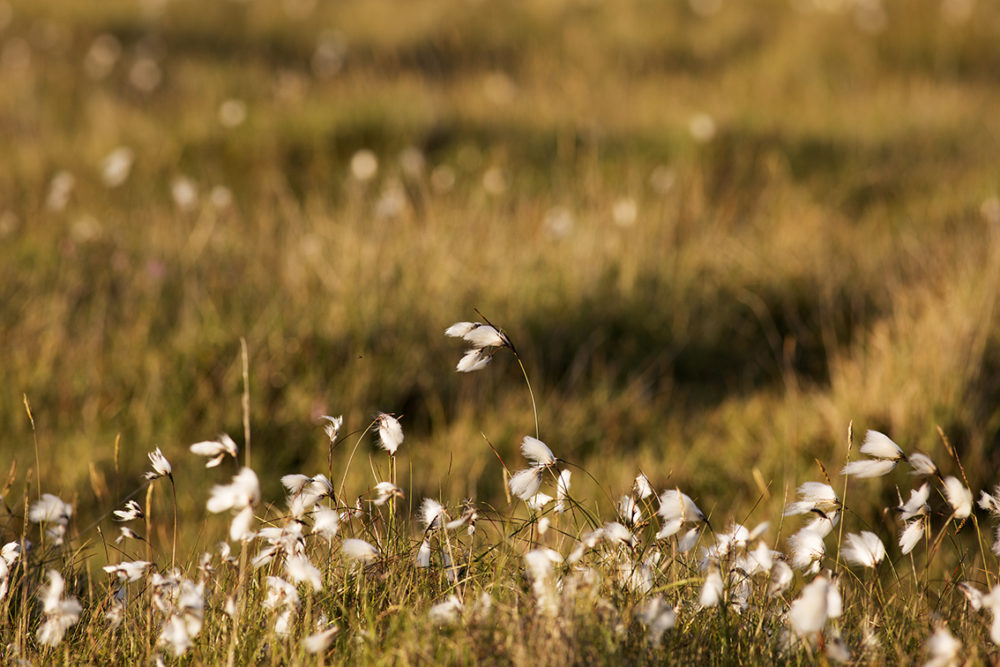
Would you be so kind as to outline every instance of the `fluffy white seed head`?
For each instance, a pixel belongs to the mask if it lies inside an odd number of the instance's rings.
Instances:
[[[922,517],[907,524],[904,530],[901,534],[898,542],[902,554],[909,554],[919,543],[924,534],[924,519]]]
[[[147,472],[145,476],[148,480],[156,479],[160,477],[168,477],[172,476],[172,469],[171,465],[158,446],[154,451],[148,453],[148,457],[153,468],[153,472]]]
[[[524,456],[536,465],[544,467],[556,464],[556,457],[544,442],[536,438],[529,436],[525,436],[522,441],[521,446],[521,451]]]
[[[456,371],[466,373],[478,371],[486,367],[492,360],[492,355],[489,348],[474,348],[467,351],[459,361],[456,366]]]
[[[666,490],[660,497],[660,506],[658,512],[665,522],[677,520],[684,522],[699,522],[704,520],[704,515],[690,497],[678,490]]]
[[[841,475],[863,478],[873,478],[883,476],[895,468],[897,461],[888,459],[866,459],[864,460],[852,461],[846,464],[841,471]]]
[[[841,553],[847,562],[864,567],[874,568],[887,554],[883,543],[877,535],[869,531],[863,531],[859,534],[851,533],[846,536],[845,540],[846,544]]]
[[[925,476],[938,475],[938,469],[935,463],[927,455],[917,452],[915,452],[908,457],[907,461],[913,469],[912,474]]]
[[[899,460],[905,457],[900,447],[886,435],[880,432],[873,430],[867,430],[865,439],[862,444],[860,450],[863,453],[873,457],[882,459]]]
[[[962,642],[953,636],[945,625],[941,625],[925,642],[924,649],[928,656],[928,660],[923,667],[951,667],[959,664],[959,653],[962,647]]]
[[[788,613],[788,620],[793,630],[798,636],[803,637],[811,635],[821,631],[829,619],[839,617],[842,610],[842,603],[836,583],[823,576],[818,576],[803,588],[800,595],[790,606]]]
[[[963,484],[960,480],[953,476],[950,476],[944,479],[944,487],[946,499],[954,511],[954,517],[958,519],[964,519],[970,516],[972,510],[973,500],[972,492],[967,488]]]
[[[380,413],[377,418],[380,446],[390,454],[393,457],[404,439],[402,428],[399,421],[394,417],[386,413]]]
[[[920,488],[911,490],[909,498],[907,502],[898,508],[901,513],[901,520],[907,521],[915,517],[927,514],[930,508],[927,502],[929,497],[930,489],[929,484],[925,483]]]
[[[569,492],[571,485],[571,471],[567,469],[560,471],[557,481],[556,488],[557,493],[555,511],[561,514],[569,509]]]
[[[497,347],[502,347],[509,346],[509,342],[505,335],[490,325],[483,324],[479,324],[465,333],[462,338],[476,348]]]
[[[537,493],[541,483],[543,470],[540,468],[533,467],[516,472],[510,479],[508,484],[512,494],[526,501]]]
[[[792,535],[787,542],[792,554],[792,565],[797,568],[806,569],[819,562],[825,554],[825,544],[822,536],[811,529],[805,528]]]
[[[378,557],[378,552],[376,548],[367,542],[363,540],[355,538],[348,538],[343,541],[341,551],[344,556],[350,559],[364,562],[373,560]]]

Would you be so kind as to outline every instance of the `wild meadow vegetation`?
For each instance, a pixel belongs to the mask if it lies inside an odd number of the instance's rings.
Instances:
[[[3,664],[298,664],[987,663],[1000,659],[1000,303],[1000,5],[982,0],[518,0],[513,2],[265,0],[0,0],[0,470],[0,647]]]

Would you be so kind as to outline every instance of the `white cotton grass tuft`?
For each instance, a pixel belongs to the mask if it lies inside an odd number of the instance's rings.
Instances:
[[[924,483],[920,488],[911,490],[909,499],[904,504],[897,508],[901,513],[901,519],[906,522],[915,517],[928,514],[930,510],[928,503],[930,488],[928,484]]]
[[[143,518],[144,514],[140,505],[134,500],[127,500],[124,504],[122,510],[114,510],[112,514],[112,520],[120,522],[126,522]]]
[[[822,631],[829,619],[839,617],[842,612],[842,600],[836,581],[821,575],[817,577],[803,588],[799,596],[790,605],[787,616],[788,621],[796,635],[803,637],[811,635]]]
[[[420,512],[420,517],[426,531],[429,532],[441,528],[444,522],[448,518],[443,506],[436,500],[429,498],[425,498],[421,505]]]
[[[302,641],[303,649],[310,654],[315,654],[324,652],[329,646],[334,636],[339,630],[339,626],[333,625],[326,628],[306,637]]]
[[[848,534],[845,539],[846,544],[843,548],[841,554],[847,562],[864,567],[874,568],[883,560],[886,554],[885,546],[877,535],[869,531],[863,531],[859,534],[853,533]]]
[[[526,501],[537,493],[541,483],[543,471],[541,468],[534,467],[521,470],[512,475],[508,483],[511,493],[521,499]]]
[[[229,485],[216,485],[211,489],[207,507],[208,511],[216,513],[232,511],[237,512],[230,526],[230,539],[234,541],[244,541],[252,538],[254,534],[251,528],[254,516],[252,508],[260,502],[260,490],[259,481],[255,472],[249,468],[242,468]]]
[[[973,499],[972,492],[967,488],[963,484],[960,480],[953,476],[949,476],[943,480],[946,499],[953,510],[953,516],[958,519],[964,519],[969,517],[972,511]]]
[[[355,538],[346,538],[341,545],[341,553],[346,557],[352,560],[363,562],[374,560],[378,557],[378,550],[371,544],[363,540]]]
[[[450,626],[455,625],[460,621],[463,608],[462,600],[456,595],[452,594],[443,602],[433,605],[428,611],[428,618],[432,624],[439,626]]]
[[[941,625],[925,642],[924,649],[928,658],[923,667],[955,667],[960,664],[959,653],[962,648],[962,642],[953,636],[945,625]]]
[[[907,461],[913,469],[911,474],[923,476],[935,476],[939,474],[938,468],[930,457],[919,452],[915,452],[908,457]]]
[[[331,444],[335,442],[343,425],[344,420],[343,416],[334,417],[327,415],[323,415],[319,418],[323,422],[323,429]]]
[[[863,478],[874,478],[883,476],[887,474],[895,468],[897,461],[884,459],[864,459],[866,460],[851,461],[844,466],[841,471],[841,475]]]
[[[839,508],[840,502],[838,497],[831,485],[819,482],[805,482],[798,487],[799,500],[788,504],[784,511],[784,516],[803,514],[811,512],[817,512],[825,514]]]
[[[556,464],[557,460],[553,453],[545,443],[538,439],[530,436],[525,436],[522,441],[521,446],[521,451],[524,457],[532,461],[535,466],[546,467],[551,466]]]
[[[650,483],[648,477],[643,473],[641,473],[634,479],[633,492],[638,499],[645,500],[654,495],[654,491]]]
[[[902,554],[906,555],[913,551],[924,535],[924,518],[922,516],[915,521],[907,523],[904,530],[900,535],[898,543]]]
[[[49,570],[47,574],[48,584],[39,589],[38,596],[42,602],[44,619],[37,631],[36,637],[41,645],[54,646],[61,642],[67,630],[78,621],[84,608],[74,596],[64,596],[65,588],[65,581],[59,572],[55,570]]]
[[[901,460],[904,455],[902,449],[886,435],[878,431],[872,430],[868,430],[859,451],[865,454],[876,458],[894,460]]]
[[[154,480],[161,477],[168,477],[172,479],[172,466],[163,454],[158,446],[154,451],[149,453],[148,457],[152,466],[153,470],[144,474],[147,480]]]
[[[705,578],[699,599],[699,603],[703,608],[716,607],[722,599],[724,591],[724,583],[718,569],[713,567]]]
[[[803,528],[788,538],[788,545],[792,556],[791,563],[793,567],[803,570],[812,570],[817,567],[825,554],[825,544],[822,535],[808,528]]]
[[[558,475],[556,487],[556,500],[555,511],[560,514],[568,510],[570,497],[569,492],[571,484],[571,471],[567,469],[563,469]]]
[[[395,456],[397,450],[404,440],[404,436],[401,425],[397,418],[385,412],[379,413],[376,418],[380,443],[380,446],[392,456]]]
[[[49,493],[43,493],[37,502],[32,504],[29,510],[29,521],[36,523],[56,523],[67,522],[72,517],[73,511],[72,505],[64,502],[59,497]]]
[[[656,595],[638,610],[638,617],[647,630],[646,641],[654,647],[659,647],[664,633],[676,625],[676,612],[674,608],[665,602],[661,595]]]
[[[132,561],[130,562],[122,562],[115,565],[104,566],[103,570],[109,574],[116,576],[119,581],[128,582],[135,582],[141,580],[144,576],[146,572],[153,564],[147,561]]]
[[[238,452],[238,447],[234,440],[227,434],[221,434],[215,441],[205,441],[192,444],[188,449],[195,454],[201,456],[209,457],[210,460],[206,463],[206,468],[210,468],[218,466],[224,459],[227,454],[236,459]]]
[[[286,573],[289,579],[297,584],[302,583],[308,583],[315,592],[323,589],[322,576],[318,568],[305,556],[296,554],[288,556],[285,561]]]
[[[376,496],[369,501],[378,506],[384,505],[389,499],[394,497],[399,498],[404,498],[404,493],[400,488],[391,482],[384,481],[378,483],[372,490]]]
[[[480,370],[489,364],[495,351],[505,347],[513,349],[510,339],[501,331],[491,325],[475,322],[458,322],[445,329],[445,336],[460,338],[469,343],[472,347],[468,349],[455,367],[458,372],[472,372]]]
[[[678,490],[671,489],[663,492],[660,497],[660,505],[658,512],[664,523],[657,535],[657,539],[664,539],[673,535],[680,531],[684,523],[699,523],[705,520],[704,515],[690,497]]]

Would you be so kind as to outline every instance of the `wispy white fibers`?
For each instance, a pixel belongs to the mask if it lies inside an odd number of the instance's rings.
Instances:
[[[536,549],[526,553],[524,557],[527,571],[532,584],[532,588],[536,598],[537,610],[540,615],[551,617],[557,616],[558,610],[558,600],[555,583],[552,573],[552,566],[555,559],[548,549]],[[554,556],[558,559],[558,552]]]
[[[799,597],[791,603],[788,613],[788,620],[793,630],[798,636],[803,637],[822,631],[829,619],[839,617],[842,612],[842,600],[836,582],[831,580],[824,576],[818,576],[803,588]]]
[[[49,570],[47,574],[48,584],[39,590],[38,595],[42,602],[44,619],[37,632],[37,639],[42,645],[54,646],[61,642],[67,629],[77,622],[83,609],[78,600],[73,596],[64,596],[65,583],[60,573],[54,570]]]
[[[907,523],[899,538],[899,544],[902,554],[909,554],[916,546],[920,541],[924,534],[924,518],[922,516],[915,521]]]
[[[378,557],[378,550],[369,543],[363,540],[354,538],[346,538],[341,545],[341,553],[349,559],[364,562],[372,560]]]
[[[147,480],[152,480],[161,477],[172,477],[172,467],[158,446],[153,452],[148,453],[148,457],[152,466],[153,470],[144,474]]]
[[[962,647],[962,642],[953,636],[945,625],[941,625],[925,642],[924,649],[928,656],[928,660],[923,667],[956,667],[960,664],[959,653]]]
[[[207,503],[207,510],[213,513],[219,513],[232,510],[238,513],[230,526],[230,538],[234,541],[241,541],[252,538],[253,534],[251,527],[253,519],[253,508],[260,500],[260,493],[259,480],[253,470],[249,468],[243,468],[228,485],[215,485],[210,492],[210,497]]]
[[[444,331],[447,336],[461,338],[472,346],[464,355],[455,367],[458,372],[473,372],[481,369],[489,364],[495,351],[504,347],[512,347],[510,340],[504,333],[489,325],[480,323],[468,322],[457,322]]]
[[[446,600],[431,607],[428,611],[428,618],[434,625],[443,626],[449,626],[457,624],[461,617],[463,606],[461,599],[454,594],[449,596]]]
[[[379,413],[376,419],[381,447],[388,452],[393,457],[404,439],[402,428],[399,421],[392,415],[385,413]]]
[[[973,499],[972,492],[961,483],[956,477],[950,476],[944,479],[944,487],[946,499],[953,509],[955,518],[960,519],[964,519],[970,516],[973,503]]]
[[[556,490],[557,493],[555,511],[561,514],[569,509],[569,492],[571,484],[571,471],[567,469],[560,471],[557,481]]]
[[[930,476],[938,474],[938,469],[935,463],[927,455],[917,452],[908,456],[907,461],[913,469],[912,474],[923,476]]]
[[[813,512],[827,513],[840,508],[840,502],[836,493],[830,485],[818,482],[806,482],[798,487],[799,500],[785,506],[784,515],[795,515]]]
[[[799,569],[814,571],[825,554],[825,544],[822,536],[811,529],[805,528],[792,535],[788,540],[788,545],[792,553],[792,565]]]
[[[509,487],[512,494],[526,501],[537,493],[542,481],[543,468],[532,467],[517,472],[509,479]]]
[[[205,467],[209,468],[218,466],[224,459],[227,454],[236,459],[238,452],[238,447],[233,439],[228,434],[221,434],[215,441],[205,441],[192,444],[189,448],[192,453],[210,458]]]
[[[841,553],[847,562],[866,567],[873,568],[885,558],[886,551],[883,543],[877,535],[869,531],[863,531],[859,534],[851,533],[845,537],[846,544]]]
[[[911,490],[909,500],[898,508],[901,513],[901,520],[907,521],[915,517],[928,514],[930,509],[927,502],[929,497],[930,489],[929,484],[925,483],[919,488]]]
[[[676,613],[673,607],[666,603],[661,596],[657,595],[651,599],[639,609],[638,617],[647,629],[647,641],[655,647],[659,646],[663,635],[665,631],[674,627],[676,623]]]
[[[699,600],[700,605],[705,608],[717,606],[722,598],[724,590],[724,583],[718,569],[713,567],[705,578]]]
[[[843,475],[865,478],[879,477],[891,471],[899,461],[904,459],[904,455],[901,449],[887,436],[877,431],[869,430],[860,449],[862,453],[872,457],[872,459],[849,462],[841,471]]]
[[[678,490],[667,490],[660,497],[660,506],[658,512],[664,522],[660,531],[656,535],[657,539],[663,539],[677,533],[685,523],[697,523],[704,520],[704,515],[690,497]]]
[[[539,439],[529,436],[525,436],[522,441],[521,446],[521,451],[524,457],[528,459],[536,466],[545,467],[554,465],[557,461],[555,456],[546,444]]]

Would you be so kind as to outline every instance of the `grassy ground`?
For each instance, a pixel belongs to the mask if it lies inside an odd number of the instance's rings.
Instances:
[[[351,500],[371,487],[387,467],[363,431],[379,410],[400,414],[407,437],[398,461],[405,518],[424,496],[507,508],[502,469],[485,439],[514,470],[519,442],[536,424],[518,364],[502,352],[489,369],[465,376],[453,372],[463,346],[441,334],[449,324],[484,314],[511,335],[533,386],[541,437],[560,456],[594,474],[574,477],[579,501],[609,520],[616,499],[644,471],[658,491],[677,485],[697,500],[719,531],[730,521],[774,520],[800,483],[837,471],[847,455],[847,428],[884,430],[906,449],[950,460],[936,427],[952,442],[974,492],[997,482],[1000,385],[1000,115],[1000,10],[985,1],[726,3],[574,2],[247,2],[0,2],[0,427],[4,444],[0,467],[11,467],[4,542],[21,534],[23,506],[44,491],[74,503],[74,529],[82,533],[139,486],[147,452],[159,445],[175,465],[183,554],[214,544],[223,519],[204,519],[206,476],[185,449],[226,431],[244,445],[240,337],[248,344],[252,465],[260,475],[264,501],[281,505],[281,474],[330,470],[320,414],[345,415],[344,443],[333,450],[332,478]],[[475,655],[527,663],[544,641],[485,631],[427,648],[422,624],[379,615],[368,617],[373,644],[345,638],[331,657],[374,659],[386,636],[400,638],[399,660],[459,659],[469,640]],[[656,659],[656,653],[619,638],[604,618],[580,622],[581,644],[559,640],[567,662]],[[891,508],[910,483],[897,472],[853,508],[860,520],[892,534]],[[409,598],[417,608],[437,594],[392,569],[381,591],[416,590]],[[119,146],[132,152],[131,168],[117,185],[103,162]],[[889,655],[912,655],[927,632],[907,627]],[[534,629],[520,591],[499,612]],[[518,579],[523,562],[515,548],[495,568]],[[752,652],[761,631],[746,636],[734,659],[769,659]],[[96,564],[107,560],[92,531],[79,537]],[[152,524],[157,547],[170,543],[170,525]],[[158,517],[170,515],[169,495],[155,495]],[[117,660],[149,656],[149,642]],[[378,160],[375,174],[363,173],[366,154]],[[724,637],[713,619],[704,636]]]

